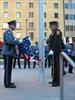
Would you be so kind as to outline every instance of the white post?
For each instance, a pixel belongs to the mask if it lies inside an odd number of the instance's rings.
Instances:
[[[63,57],[61,53],[60,56],[60,100],[64,100],[63,95],[63,87],[64,89],[63,82]]]
[[[39,0],[39,57],[40,59],[44,59],[44,0]],[[45,72],[44,68],[45,70],[44,65],[45,65],[44,60],[41,64],[40,62],[40,66],[39,64],[40,68],[39,77],[41,81],[45,81]]]

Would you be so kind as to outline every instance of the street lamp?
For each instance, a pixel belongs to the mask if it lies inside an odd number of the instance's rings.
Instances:
[[[26,19],[26,37],[27,35],[27,23],[28,19]]]

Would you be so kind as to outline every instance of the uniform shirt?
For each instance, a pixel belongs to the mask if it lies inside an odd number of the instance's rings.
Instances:
[[[16,41],[13,35],[13,31],[11,29],[7,29],[4,33],[3,35],[3,39],[4,43],[3,44],[2,53],[3,55],[7,55],[14,56],[14,45],[19,44],[19,41],[17,39]]]

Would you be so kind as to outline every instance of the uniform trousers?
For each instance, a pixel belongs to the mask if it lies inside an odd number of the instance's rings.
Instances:
[[[9,86],[11,82],[11,78],[12,70],[12,63],[13,57],[8,55],[3,55],[4,61],[4,70],[5,68],[4,73],[4,84],[5,86]]]
[[[54,63],[52,68],[53,72],[53,83],[60,83],[60,72],[59,59],[59,55],[58,54],[54,54],[53,60],[53,64]]]
[[[25,69],[27,64],[28,64],[28,68],[32,68],[30,66],[30,61],[28,60],[24,60],[24,67]]]
[[[13,68],[15,68],[16,63],[16,59],[18,62],[18,67],[21,68],[20,62],[20,58],[14,58]]]
[[[73,68],[69,63],[69,67],[68,72],[71,73],[73,72]],[[74,62],[75,62],[75,56],[69,56]]]
[[[47,63],[49,68],[50,68],[52,57],[50,54],[45,60],[45,68],[47,68]],[[45,55],[45,57],[46,57],[46,56]]]

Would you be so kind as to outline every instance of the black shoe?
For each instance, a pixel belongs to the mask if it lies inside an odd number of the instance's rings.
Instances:
[[[25,70],[26,66],[24,66],[24,68]]]
[[[74,73],[69,71],[68,73],[72,74]]]
[[[54,83],[50,81],[47,83],[52,84]]]
[[[33,68],[35,68],[34,66]]]
[[[21,69],[21,67],[18,68]]]
[[[8,85],[10,86],[5,86],[5,88],[16,88],[16,86],[14,85]]]
[[[64,70],[63,75],[66,75],[68,73],[65,71]]]
[[[15,83],[10,83],[10,85],[15,85]]]
[[[31,67],[27,67],[30,69],[31,69]]]
[[[55,87],[60,86],[60,83],[53,83],[52,86]]]

